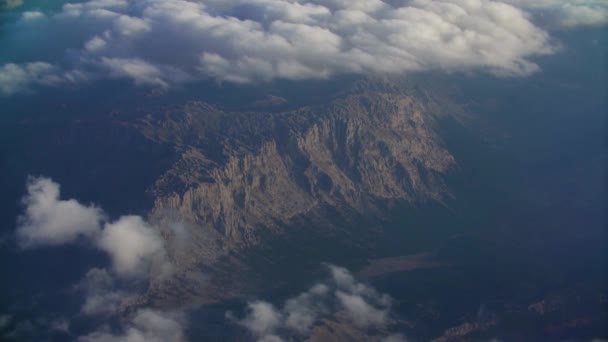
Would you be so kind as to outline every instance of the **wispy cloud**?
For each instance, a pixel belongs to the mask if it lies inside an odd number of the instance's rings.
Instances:
[[[105,269],[94,268],[89,270],[83,279],[76,285],[76,289],[83,292],[85,296],[85,301],[81,308],[81,312],[85,315],[90,316],[104,316],[113,315],[119,312],[121,303],[129,296],[129,293],[119,288],[116,283],[115,277]]]
[[[152,342],[167,342],[165,341],[180,342],[185,341],[184,324],[185,319],[184,315],[180,313],[171,313],[148,309],[142,309],[137,311],[133,318],[122,327],[122,333],[114,333],[108,328],[103,328],[86,336],[79,337],[79,341],[84,342],[139,342],[143,341]]]

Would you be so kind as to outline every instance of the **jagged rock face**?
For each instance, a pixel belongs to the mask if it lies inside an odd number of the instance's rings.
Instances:
[[[210,225],[223,235],[228,246],[248,246],[258,243],[263,230],[278,230],[295,217],[313,212],[324,205],[339,210],[354,210],[361,213],[373,211],[377,203],[384,200],[399,199],[413,202],[432,200],[440,201],[447,193],[440,177],[456,163],[434,131],[435,123],[427,104],[405,94],[393,92],[370,91],[349,94],[328,104],[303,108],[283,113],[230,113],[196,102],[158,116],[148,115],[139,127],[149,139],[174,145],[181,157],[156,183],[152,191],[155,197],[155,212],[174,210],[196,225]]]

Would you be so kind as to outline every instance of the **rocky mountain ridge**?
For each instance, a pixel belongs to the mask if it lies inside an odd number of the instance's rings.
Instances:
[[[161,117],[148,115],[140,124],[140,129],[148,138],[158,142],[173,144],[181,157],[156,183],[152,190],[155,200],[154,212],[173,210],[196,225],[210,225],[220,232],[231,245],[253,245],[260,239],[255,229],[275,229],[299,215],[304,215],[321,206],[329,206],[338,210],[346,208],[368,213],[376,201],[396,199],[418,202],[430,200],[439,201],[448,193],[440,177],[456,164],[434,130],[434,117],[430,115],[422,102],[411,96],[393,93],[369,92],[347,95],[328,104],[281,113],[223,112],[215,107],[201,103],[190,103],[181,109],[164,113]]]
[[[391,201],[416,203],[441,202],[451,195],[442,178],[457,164],[437,133],[437,118],[442,115],[443,103],[400,86],[370,82],[356,85],[351,90],[325,103],[280,112],[230,111],[202,102],[190,102],[183,106],[140,116],[134,125],[146,138],[157,144],[171,147],[177,156],[171,167],[161,175],[149,190],[155,202],[150,217],[160,222],[170,246],[176,240],[166,213],[179,219],[189,232],[188,244],[168,250],[177,270],[173,278],[153,281],[147,296],[154,303],[161,305],[186,301],[191,297],[202,303],[213,302],[245,292],[256,286],[246,255],[273,236],[289,235],[294,222],[315,218],[309,228],[311,234],[353,234],[343,227],[339,228],[331,221],[339,217],[372,216],[381,217]],[[239,281],[239,273],[248,279],[247,285]],[[206,276],[201,280],[201,269]]]

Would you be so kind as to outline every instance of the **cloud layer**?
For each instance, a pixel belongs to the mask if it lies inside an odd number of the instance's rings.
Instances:
[[[328,264],[330,280],[326,282],[317,284],[306,291],[286,301],[280,309],[267,302],[257,301],[249,303],[247,315],[241,319],[235,321],[247,329],[259,341],[305,340],[311,336],[314,327],[322,323],[323,319],[335,319],[339,316],[351,326],[361,329],[383,329],[390,321],[391,298],[386,295],[381,294],[372,288],[356,281],[352,275],[346,269]],[[229,313],[229,318],[236,319]],[[393,338],[400,338],[396,334]]]
[[[366,74],[399,73],[431,69],[450,70],[480,69],[507,75],[526,75],[539,69],[529,58],[553,52],[549,35],[531,22],[528,14],[513,5],[489,0],[423,0],[401,1],[361,0],[241,0],[223,1],[149,0],[137,1],[115,0],[92,0],[81,3],[64,5],[59,13],[25,12],[20,20],[6,26],[8,34],[0,43],[12,51],[4,55],[7,63],[0,67],[0,91],[7,96],[40,85],[82,82],[108,78],[129,79],[136,84],[167,88],[175,84],[204,79],[213,79],[240,83],[271,80],[277,78],[294,80],[327,78],[337,74]]]

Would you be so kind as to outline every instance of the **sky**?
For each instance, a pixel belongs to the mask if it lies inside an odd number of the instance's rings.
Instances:
[[[165,90],[191,82],[209,79],[237,83],[265,82],[276,79],[298,80],[325,79],[344,74],[377,75],[433,70],[452,72],[477,70],[503,77],[521,77],[540,71],[534,57],[559,53],[560,43],[551,32],[589,26],[601,26],[608,22],[608,2],[601,0],[501,0],[386,0],[203,0],[197,1],[175,0],[95,0],[49,5],[42,1],[3,0],[0,5],[4,12],[0,18],[0,97],[33,92],[42,87],[78,86],[109,79],[125,79],[137,86],[160,88]]]

